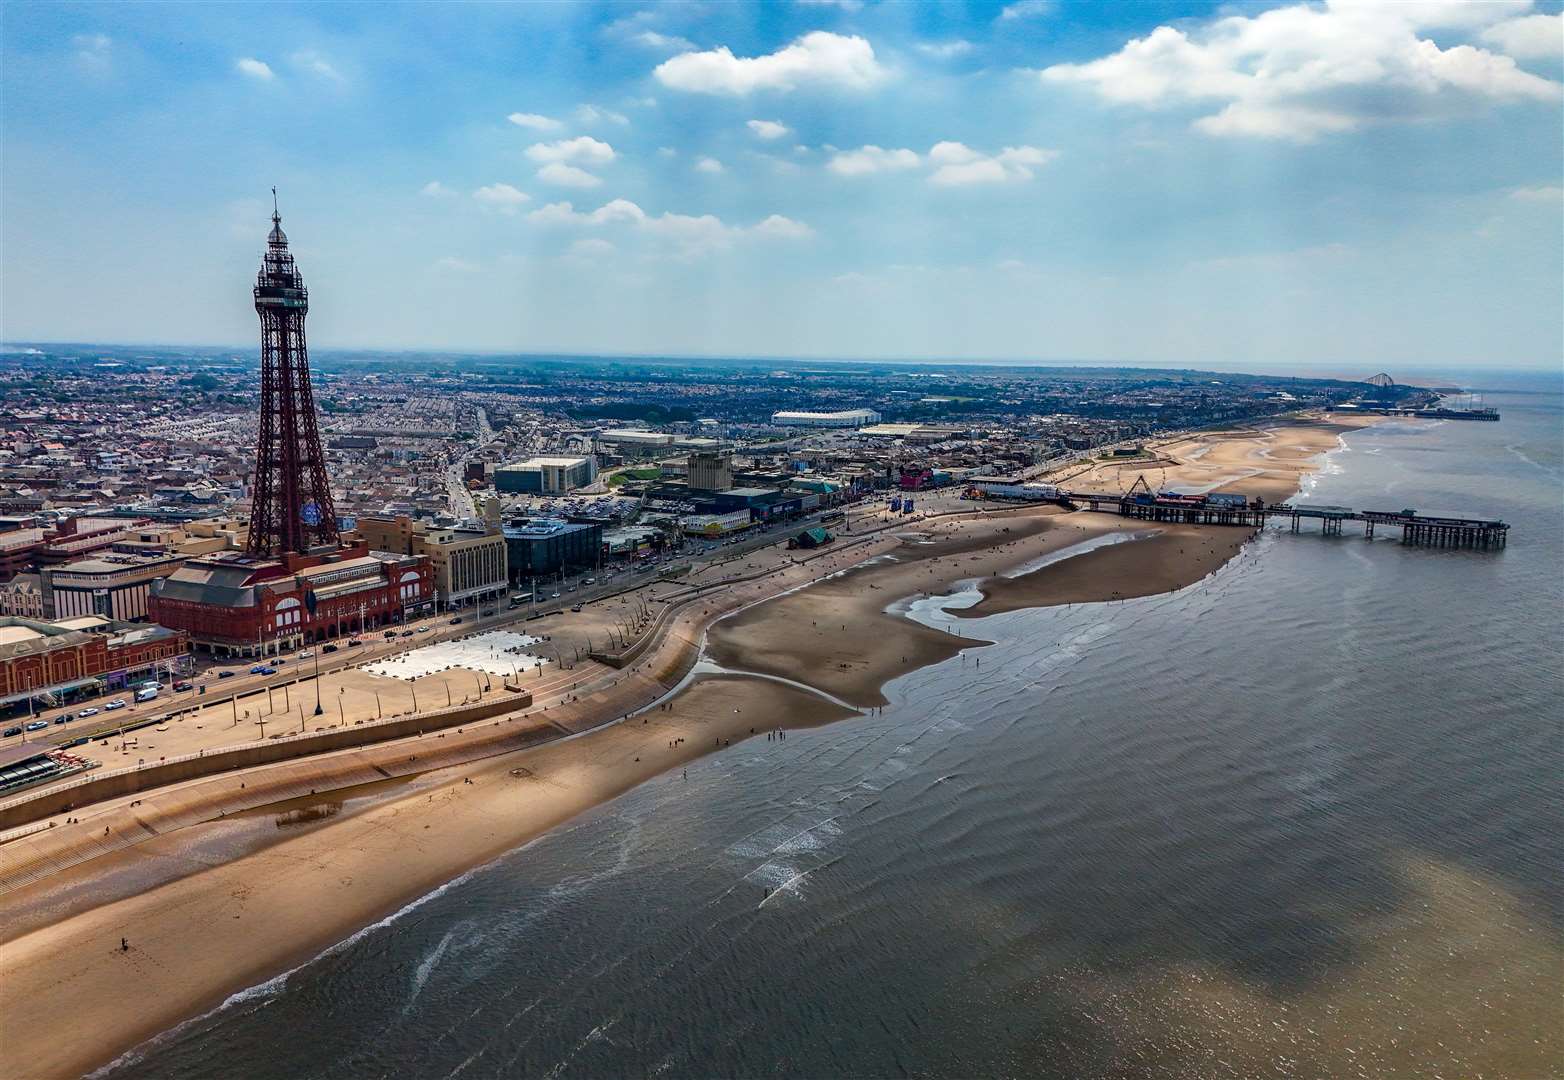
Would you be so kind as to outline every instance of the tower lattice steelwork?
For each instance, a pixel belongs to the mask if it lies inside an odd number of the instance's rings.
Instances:
[[[304,326],[309,299],[281,226],[274,193],[273,225],[253,296],[261,327],[261,409],[247,553],[265,558],[306,552],[341,543],[326,473],[313,400]]]

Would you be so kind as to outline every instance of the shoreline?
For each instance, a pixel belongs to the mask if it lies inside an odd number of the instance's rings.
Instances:
[[[756,733],[836,722],[887,703],[882,688],[895,677],[989,643],[953,631],[960,620],[1026,607],[1126,599],[1194,584],[1238,553],[1253,531],[1160,526],[1103,515],[1020,510],[1012,513],[910,523],[890,552],[828,551],[819,576],[715,614],[691,611],[682,645],[728,670],[674,677],[650,712],[584,729],[552,742],[418,776],[406,789],[238,856],[7,936],[0,972],[0,1039],[48,1076],[76,1075],[133,1053],[149,1039],[223,1006],[231,997],[269,984],[431,897],[574,816]],[[1229,483],[1273,492],[1306,474],[1347,426],[1304,422],[1253,432],[1182,438],[1165,449],[1201,444],[1191,468],[1221,473],[1257,469]],[[976,579],[984,593],[977,606],[946,611],[952,631],[923,625],[892,609]],[[202,826],[158,836],[120,854],[129,862],[188,863]],[[91,881],[104,867],[88,862],[30,897],[38,915],[50,911],[49,897]],[[1002,574],[1095,538],[1130,532],[1148,535],[1060,559],[1012,578]],[[94,1036],[63,1045],[43,1034],[63,1008]],[[609,705],[607,691],[585,696],[587,707]],[[1192,554],[1188,530],[1211,538]],[[1308,431],[1308,439],[1279,440],[1285,431]],[[269,808],[248,811],[263,824]]]

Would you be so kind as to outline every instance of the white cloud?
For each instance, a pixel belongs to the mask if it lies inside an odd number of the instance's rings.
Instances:
[[[537,143],[527,148],[526,155],[534,161],[541,162],[581,163],[595,165],[607,164],[615,159],[615,152],[610,144],[587,136],[580,136],[572,139],[559,140],[551,143]]]
[[[452,256],[448,256],[438,259],[433,266],[438,271],[452,273],[471,273],[479,270],[479,266],[471,261]]]
[[[934,185],[951,186],[1031,180],[1035,169],[1043,167],[1057,156],[1057,152],[1029,146],[1008,147],[991,156],[980,153],[958,142],[942,142],[932,147],[928,156],[930,163],[939,166],[929,179]]]
[[[1026,270],[1028,267],[1024,261],[1012,258],[1007,258],[997,263],[996,268],[1002,271],[1009,272],[1018,272]]]
[[[779,121],[752,119],[745,122],[750,131],[760,138],[766,140],[775,140],[790,134],[790,129]]]
[[[1564,187],[1556,185],[1546,186],[1523,187],[1512,190],[1509,197],[1518,201],[1559,203],[1564,200]]]
[[[1051,13],[1053,7],[1052,0],[1018,0],[1003,8],[999,17],[999,21],[1012,21],[1020,19],[1037,17]]]
[[[657,149],[658,156],[665,159],[670,159],[677,156],[678,152],[674,147],[662,146]]]
[[[74,35],[71,43],[77,50],[76,57],[85,67],[100,70],[108,67],[111,60],[112,40],[106,35],[99,33]]]
[[[511,123],[530,130],[541,131],[551,131],[559,129],[562,125],[559,121],[540,114],[532,113],[513,112],[506,117]]]
[[[716,175],[721,174],[725,171],[724,167],[720,161],[711,157],[703,157],[695,164],[694,169],[699,172],[712,175]]]
[[[762,90],[789,91],[804,85],[832,86],[856,90],[869,88],[886,77],[885,69],[876,61],[871,44],[863,37],[839,35],[825,31],[812,31],[774,53],[755,57],[737,57],[725,46],[702,52],[687,52],[659,64],[654,73],[658,80],[671,88],[693,92],[740,95]]]
[[[631,40],[637,44],[650,49],[672,52],[693,51],[696,47],[694,43],[684,37],[675,35],[667,35],[651,30],[645,30],[632,36]]]
[[[944,60],[967,54],[974,50],[974,46],[970,41],[956,39],[943,42],[929,42],[917,43],[914,47],[919,51],[933,58]]]
[[[1551,14],[1533,14],[1501,22],[1485,29],[1480,35],[1480,39],[1512,57],[1527,59],[1559,59],[1564,53],[1564,13]]]
[[[507,214],[515,214],[522,203],[530,201],[530,196],[511,185],[503,183],[497,183],[475,189],[472,197],[481,204]]]
[[[447,187],[437,180],[432,180],[420,189],[420,194],[429,197],[448,197],[455,194],[451,189]]]
[[[814,7],[834,7],[849,14],[859,12],[863,6],[863,0],[794,0],[799,6]]]
[[[909,149],[885,149],[875,145],[866,145],[856,150],[840,151],[833,154],[827,166],[831,171],[844,176],[859,176],[885,171],[896,171],[919,167],[921,161],[919,154]]]
[[[294,53],[290,58],[293,64],[300,69],[316,76],[336,82],[344,82],[344,76],[328,61],[320,54],[312,50],[301,50]]]
[[[559,186],[579,188],[594,188],[601,185],[601,179],[591,173],[577,167],[556,161],[546,164],[537,171],[536,176],[542,181]]]
[[[242,75],[262,81],[271,81],[274,77],[274,73],[271,67],[261,60],[246,57],[236,61],[235,67]]]
[[[628,125],[630,121],[624,114],[589,104],[581,104],[575,111],[575,116],[579,122],[589,125],[604,123],[610,123],[622,126]]]
[[[728,225],[712,214],[688,215],[667,212],[655,217],[647,214],[636,203],[623,199],[615,199],[591,212],[578,212],[569,201],[550,204],[528,214],[529,221],[542,225],[594,227],[621,226],[632,228],[648,236],[678,248],[683,254],[692,255],[725,249],[746,236],[764,239],[801,239],[813,235],[808,225],[774,214],[749,228]]]
[[[751,231],[760,236],[781,239],[805,239],[814,235],[814,230],[807,225],[781,215],[773,214],[754,226]]]
[[[1425,27],[1470,28],[1504,18],[1516,5],[1440,3],[1367,4],[1335,0],[1322,6],[1301,4],[1271,9],[1255,16],[1233,15],[1215,19],[1188,31],[1164,25],[1128,43],[1118,52],[1088,63],[1055,65],[1039,73],[1046,82],[1086,84],[1109,102],[1155,108],[1179,105],[1218,106],[1217,111],[1196,119],[1193,127],[1213,136],[1248,136],[1306,141],[1376,122],[1437,118],[1466,112],[1474,101],[1559,101],[1563,87],[1519,68],[1512,59],[1465,43],[1443,48],[1417,34]]]

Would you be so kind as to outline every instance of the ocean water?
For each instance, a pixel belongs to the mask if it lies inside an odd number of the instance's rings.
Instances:
[[[784,1076],[1534,1076],[1556,1071],[1564,842],[1560,650],[1564,635],[1564,401],[1556,392],[1489,393],[1502,423],[1388,423],[1350,435],[1302,495],[1313,502],[1500,516],[1514,525],[1503,553],[1406,549],[1393,539],[1267,532],[1212,578],[1175,594],[1119,604],[1014,612],[962,627],[999,643],[897,680],[885,713],[735,747],[676,776],[656,780],[474,873],[283,978],[145,1046],[106,1073],[125,1078]],[[935,602],[920,602],[911,614],[941,624]]]

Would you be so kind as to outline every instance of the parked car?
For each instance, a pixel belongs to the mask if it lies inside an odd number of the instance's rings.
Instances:
[[[112,711],[125,708],[126,706],[124,699],[115,699],[106,703],[103,707],[105,711]]]
[[[7,737],[17,736],[22,734],[23,730],[21,726],[14,726],[4,730],[3,732],[0,732],[0,736]]]
[[[572,606],[570,610],[577,613],[581,612],[583,609],[583,605],[578,603]]]
[[[44,720],[35,720],[25,725],[25,731],[31,732],[46,729],[49,725],[48,721]]]
[[[88,707],[80,710],[77,714],[78,718],[86,718],[97,715],[99,713],[99,709],[95,707]]]
[[[217,673],[217,678],[222,679],[229,678],[234,676],[235,672],[231,670],[222,670]]]

